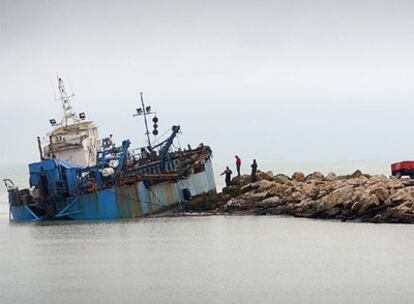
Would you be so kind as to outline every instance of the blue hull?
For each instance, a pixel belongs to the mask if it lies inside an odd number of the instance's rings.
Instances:
[[[142,181],[131,185],[118,186],[89,193],[82,194],[76,197],[68,198],[63,202],[58,202],[59,208],[51,214],[47,215],[37,215],[35,206],[25,205],[10,205],[10,219],[16,221],[66,220],[107,220],[127,218],[137,218],[154,214],[166,210],[184,202],[185,201],[183,189],[188,189],[192,196],[198,196],[215,190],[214,178],[211,161],[205,163],[205,170],[199,173],[193,174],[185,180],[181,180],[177,182],[165,182],[153,185],[147,188]]]
[[[10,220],[21,221],[38,221],[39,217],[30,209],[30,206],[23,205],[21,206],[10,206],[9,214],[10,218]]]

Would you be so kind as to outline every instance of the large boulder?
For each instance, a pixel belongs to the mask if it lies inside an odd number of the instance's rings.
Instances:
[[[232,186],[222,188],[222,192],[223,194],[227,194],[233,197],[237,196],[241,194],[241,186],[239,185],[230,185]]]
[[[257,202],[257,204],[256,202],[257,207],[274,207],[279,205],[282,201],[280,197],[276,196],[271,196],[273,197],[269,197]]]
[[[413,201],[408,201],[401,204],[396,207],[395,208],[395,209],[401,211],[399,212],[410,213],[414,213],[414,205]]]
[[[380,182],[384,183],[388,181],[389,179],[384,175],[374,175],[369,178],[370,180],[370,182],[376,182],[374,183]]]
[[[315,206],[317,203],[318,202],[310,198],[306,198],[301,201],[301,202],[296,205],[298,209],[299,210],[303,210],[301,211],[312,209],[316,209]]]
[[[248,184],[251,183],[251,179],[250,175],[248,175],[244,174],[246,175],[237,176],[232,179],[231,184],[232,185],[239,186],[243,186]]]
[[[290,193],[289,201],[292,203],[298,203],[304,199],[304,194],[302,192],[298,191],[292,191],[291,195]]]
[[[404,186],[402,181],[398,179],[390,178],[388,182],[387,183],[387,188],[391,190],[394,190],[402,188]]]
[[[205,194],[197,196],[191,198],[191,200],[187,202],[182,206],[184,206],[184,210],[192,212],[198,212],[215,210],[215,209],[229,200],[230,196],[227,194],[219,193],[215,193],[215,191],[212,191]]]
[[[259,185],[259,186],[256,190],[256,192],[261,192],[266,191],[275,186],[278,185],[277,183],[272,180],[273,181],[270,181],[266,179],[263,179],[255,183]]]
[[[400,180],[402,181],[402,185],[405,187],[414,186],[414,179],[410,179],[408,180]]]
[[[378,221],[382,222],[403,223],[414,223],[414,209],[413,202],[409,201],[392,208],[388,208],[379,218]]]
[[[363,175],[361,175],[361,176],[353,178],[350,179],[347,183],[351,185],[358,186],[362,186],[367,184],[369,180],[368,178]]]
[[[307,197],[314,198],[318,196],[320,188],[315,185],[317,184],[311,183],[307,183],[309,184],[305,184],[302,189],[303,194]]]
[[[249,193],[245,193],[236,198],[236,199],[240,205],[244,205],[245,206],[253,204],[258,201],[260,201],[264,199],[269,195],[265,192],[256,193],[248,192]]]
[[[385,203],[389,201],[388,199],[390,195],[390,193],[388,189],[386,188],[384,184],[380,185],[376,185],[373,187],[369,189],[370,193],[370,194],[374,194],[379,200],[381,202]]]
[[[399,189],[395,191],[394,190],[389,198],[389,199],[391,203],[396,203],[406,201],[414,200],[414,187],[407,187],[405,188]]]
[[[337,179],[337,177],[335,173],[334,172],[330,172],[326,175],[325,180],[328,181],[333,181]]]
[[[322,218],[326,218],[330,219],[335,218],[342,213],[342,209],[339,207],[333,207],[323,212],[321,215]]]
[[[363,174],[359,169],[357,170],[351,174],[351,178],[358,178],[364,175]]]
[[[231,185],[235,185],[244,186],[250,183],[252,183],[251,175],[244,174],[244,175],[234,177],[231,182]],[[271,181],[273,181],[273,176],[271,171],[264,172],[260,171],[257,171],[256,176],[256,181],[266,180]]]
[[[268,191],[271,196],[278,196],[282,197],[286,195],[285,191],[291,188],[287,185],[283,184],[275,183],[272,188],[268,189],[270,190]]]
[[[324,175],[320,172],[314,172],[310,174],[305,178],[305,180],[306,182],[311,181],[323,181],[325,179]]]
[[[357,209],[355,205],[355,203],[352,207],[353,211],[361,215],[366,212],[370,209],[376,207],[380,206],[380,202],[377,196],[373,194],[369,195],[369,194],[361,197],[359,201],[356,202],[360,202],[360,205]]]
[[[291,184],[290,178],[287,176],[283,174],[277,174],[277,175],[273,177],[273,179],[276,183],[285,184]]]
[[[257,171],[256,176],[256,180],[259,181],[264,179],[270,181],[274,180],[273,179],[273,173],[270,171],[265,172],[259,171]]]
[[[240,192],[242,193],[251,192],[257,190],[260,186],[261,185],[257,182],[253,183],[250,183],[243,186],[241,188]]]
[[[234,198],[231,198],[227,203],[223,205],[222,209],[225,211],[229,212],[240,211],[251,211],[255,209],[256,207],[256,202],[263,200],[266,196],[266,194],[264,193],[256,193],[248,192]]]
[[[332,208],[336,206],[341,204],[342,205],[349,204],[353,199],[353,188],[355,188],[351,185],[346,185],[334,191],[323,197],[321,201],[322,205],[325,209]]]
[[[298,182],[304,182],[305,180],[305,176],[303,172],[294,172],[292,176],[292,179]]]

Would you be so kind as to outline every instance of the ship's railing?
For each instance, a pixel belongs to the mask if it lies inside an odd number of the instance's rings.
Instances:
[[[174,172],[177,170],[178,160],[174,159],[173,160],[163,161],[165,162],[160,161],[156,161],[139,166],[135,166],[135,171],[141,174],[159,174],[169,172]]]
[[[99,162],[94,168],[85,168],[80,177],[79,190],[82,192],[92,192],[117,185],[129,184],[141,181],[161,182],[168,180],[177,180],[188,177],[189,175],[205,171],[204,163],[211,155],[209,148],[204,147],[197,149],[182,151],[171,152],[166,160],[136,159],[130,154],[125,164],[125,168],[116,172],[116,167],[112,167],[115,171],[109,176],[103,177],[101,171],[106,167],[103,162]],[[112,148],[110,152],[115,152]]]

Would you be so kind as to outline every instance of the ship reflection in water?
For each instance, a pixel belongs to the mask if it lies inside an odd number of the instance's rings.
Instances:
[[[227,217],[212,216],[208,217],[158,218],[130,221],[70,223],[9,223],[7,219],[0,219],[1,240],[0,245],[0,303],[58,303],[62,304],[87,303],[296,303],[411,303],[413,296],[414,250],[412,238],[414,231],[413,225],[377,225],[333,222],[277,217]]]

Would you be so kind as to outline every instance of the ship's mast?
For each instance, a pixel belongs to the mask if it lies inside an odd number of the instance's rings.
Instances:
[[[140,92],[140,99],[142,108],[137,108],[137,113],[132,116],[144,116],[144,118],[147,140],[148,144],[148,148],[151,149],[150,133],[148,128],[148,124],[147,117],[149,115],[155,114],[155,113],[151,111],[151,106],[145,106],[143,98],[143,92]],[[153,120],[154,124],[154,129],[152,133],[157,136],[158,132],[156,129],[158,126],[155,124],[158,122],[158,118],[154,116]]]
[[[150,114],[150,110],[148,114],[145,108],[143,97],[143,92],[140,92],[140,98],[142,106],[144,118],[146,130],[146,133],[149,147],[151,147],[151,145],[149,133],[147,119],[147,115]]]
[[[68,95],[67,93],[62,79],[61,79],[57,74],[59,95],[58,100],[61,101],[63,110],[63,116],[61,124],[65,126],[69,125],[68,124],[68,120],[72,119],[75,122],[79,122],[79,119],[76,114],[72,110],[72,106],[70,100],[70,98],[74,97],[74,94]]]

